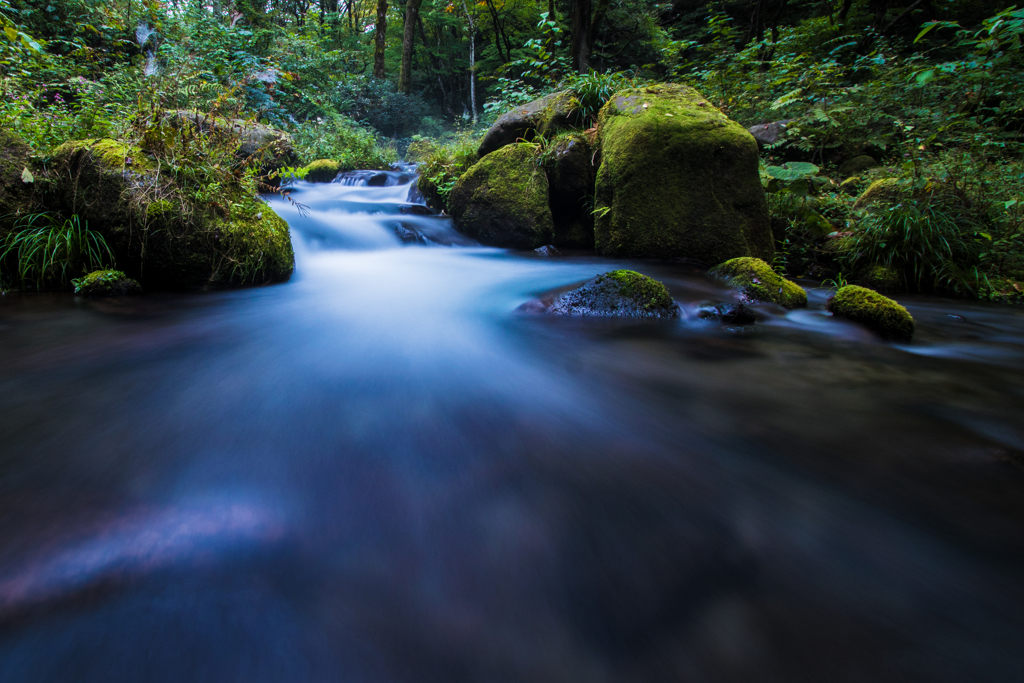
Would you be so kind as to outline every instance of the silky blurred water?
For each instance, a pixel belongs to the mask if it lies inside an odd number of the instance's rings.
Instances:
[[[331,184],[297,183],[289,198],[268,199],[292,227],[297,272],[287,284],[243,290],[92,301],[56,294],[0,296],[0,681],[68,681],[1011,681],[1024,667],[1024,311],[992,305],[907,297],[920,328],[913,344],[891,345],[824,312],[825,290],[809,289],[811,307],[797,313],[762,305],[755,326],[732,329],[695,318],[700,301],[729,299],[730,293],[679,263],[610,261],[580,254],[551,258],[480,247],[419,206],[407,172],[357,174]],[[536,295],[617,267],[635,268],[665,281],[684,312],[676,322],[540,318],[516,310]]]

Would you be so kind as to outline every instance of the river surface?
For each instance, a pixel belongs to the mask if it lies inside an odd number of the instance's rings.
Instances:
[[[698,303],[732,296],[685,265],[566,255],[551,258],[479,247],[409,202],[408,175],[351,176],[346,184],[297,184],[290,199],[268,199],[292,227],[297,271],[286,284],[242,290],[91,301],[64,294],[0,296],[0,681],[390,682],[1024,681],[1024,310],[977,303],[908,297],[905,302],[920,324],[913,344],[890,344],[823,311],[827,291],[809,287],[810,309],[793,312],[761,305],[756,325],[734,329],[695,318]],[[519,313],[517,308],[540,293],[575,284],[614,267],[631,267],[665,281],[684,313],[671,323],[556,318]]]

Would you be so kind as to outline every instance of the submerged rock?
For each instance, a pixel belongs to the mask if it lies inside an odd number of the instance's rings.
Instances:
[[[552,242],[553,224],[548,201],[548,180],[542,168],[537,164],[534,152],[530,147],[513,145],[505,147],[483,158],[460,177],[451,193],[448,204],[456,229],[485,245],[521,249],[533,249]]]
[[[329,159],[319,159],[311,163],[304,168],[305,172],[305,180],[309,182],[320,183],[328,183],[334,180],[342,170],[342,166],[339,162]]]
[[[827,309],[835,315],[847,318],[864,326],[885,338],[900,341],[909,341],[915,332],[915,321],[906,309],[895,301],[867,288],[854,285],[849,285],[840,289],[828,299]]]
[[[142,290],[141,285],[136,281],[126,276],[123,272],[115,270],[103,270],[90,273],[82,278],[71,281],[75,288],[75,293],[92,297],[102,297],[141,294]]]
[[[294,263],[288,226],[269,206],[235,186],[225,183],[202,203],[140,150],[114,140],[103,139],[69,142],[56,149],[49,164],[49,191],[47,197],[53,209],[80,216],[90,229],[100,233],[113,250],[118,268],[151,288],[187,288],[247,285],[285,280],[290,276]]]
[[[561,91],[544,97],[513,109],[501,115],[489,129],[478,149],[478,155],[482,157],[495,151],[520,139],[532,139],[536,133],[547,134],[568,126],[573,109],[573,97],[569,91]]]
[[[679,309],[662,283],[634,271],[616,270],[598,276],[577,288],[545,301],[533,302],[525,306],[523,310],[561,315],[667,319],[678,317]]]
[[[596,223],[595,228],[596,247],[602,254],[621,257],[689,258],[712,264],[743,256],[771,259],[774,249],[766,198],[759,176],[758,145],[746,129],[732,121],[691,88],[682,85],[666,84],[623,90],[612,98],[600,111],[598,128],[601,163],[597,173],[595,192]]]
[[[559,255],[559,251],[555,246],[551,245],[545,245],[534,250],[538,255],[547,257]]]
[[[744,325],[756,323],[756,316],[753,310],[743,303],[718,303],[706,302],[701,304],[697,317],[702,319],[719,321],[728,325]]]
[[[748,302],[774,303],[790,309],[807,307],[807,294],[800,286],[779,276],[765,261],[755,258],[744,257],[732,259],[720,264],[711,270],[709,274],[739,289],[743,299]]]

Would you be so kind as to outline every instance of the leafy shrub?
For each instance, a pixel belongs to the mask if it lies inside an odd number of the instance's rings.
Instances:
[[[447,202],[450,194],[459,178],[478,161],[477,150],[480,142],[473,134],[466,133],[452,141],[438,146],[419,167],[420,176],[418,187],[432,207],[439,210],[447,210]]]
[[[386,169],[398,159],[394,149],[380,144],[377,138],[372,132],[343,116],[336,115],[305,122],[297,127],[293,134],[293,142],[298,153],[303,160],[332,159],[339,162],[342,170],[371,169]]]

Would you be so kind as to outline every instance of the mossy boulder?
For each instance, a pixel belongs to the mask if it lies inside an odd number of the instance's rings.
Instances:
[[[536,157],[535,150],[529,146],[512,145],[503,148],[483,158],[459,178],[448,200],[448,207],[456,228],[462,233],[487,245],[507,248],[532,249],[551,243],[554,234],[552,217],[548,201],[548,180]]]
[[[527,311],[543,312],[557,315],[666,319],[678,317],[679,310],[663,283],[636,272],[628,270],[616,270],[599,275],[575,289],[525,307]]]
[[[909,341],[915,332],[915,321],[909,312],[895,301],[867,288],[854,285],[848,285],[838,290],[827,302],[827,309],[835,315],[847,318],[863,325],[884,338],[900,341]]]
[[[848,160],[838,167],[838,175],[843,178],[847,178],[858,175],[870,169],[878,166],[878,162],[872,157],[868,155],[859,155]]]
[[[120,271],[114,270],[102,270],[93,272],[81,278],[72,281],[75,288],[75,293],[91,297],[102,297],[141,294],[142,289],[140,284]]]
[[[740,257],[722,263],[708,272],[713,276],[726,282],[740,291],[742,299],[748,302],[774,303],[790,309],[807,307],[807,294],[799,285],[781,277],[764,260],[748,257]]]
[[[342,170],[342,164],[337,161],[328,159],[319,159],[311,163],[304,168],[306,181],[317,183],[330,183]]]
[[[101,233],[114,252],[118,268],[149,288],[190,288],[245,285],[286,280],[292,272],[294,261],[287,224],[258,198],[225,181],[210,195],[197,199],[197,188],[178,183],[173,173],[160,170],[158,164],[140,150],[110,139],[67,142],[54,152],[49,162],[50,181],[46,198],[49,207],[66,214],[76,214],[93,230]]]
[[[899,180],[894,178],[884,178],[872,182],[867,189],[862,192],[854,204],[855,209],[863,208],[874,203],[881,201],[890,202],[898,200],[903,193],[903,188]]]
[[[439,150],[439,146],[432,140],[426,139],[416,139],[411,142],[408,147],[404,156],[406,161],[410,162],[421,163],[425,161]]]
[[[602,159],[597,174],[595,192],[596,217],[595,235],[597,251],[609,256],[623,257],[688,258],[711,264],[746,255],[770,260],[774,252],[767,201],[759,178],[757,144],[749,132],[716,109],[695,90],[684,85],[666,84],[623,90],[610,99],[598,116],[598,141]]]
[[[532,140],[537,133],[548,135],[570,126],[575,104],[572,94],[568,91],[561,91],[544,97],[513,109],[501,115],[487,132],[478,149],[478,155],[482,157],[520,139]]]
[[[549,183],[549,200],[554,226],[554,244],[561,247],[591,249],[594,245],[594,219],[591,208],[596,171],[594,163],[595,150],[583,133],[574,133],[555,139],[544,153],[546,171]]]
[[[11,131],[0,130],[0,238],[4,237],[19,214],[26,213],[31,205],[33,189],[35,184],[33,167],[30,157],[30,148],[20,137]],[[23,173],[27,168],[32,176],[31,182],[25,182],[30,178]]]

